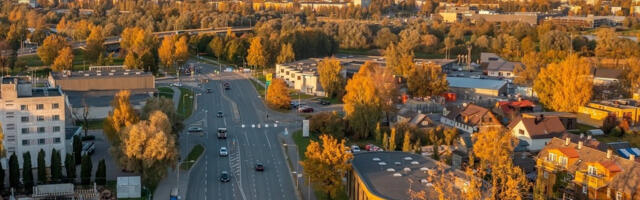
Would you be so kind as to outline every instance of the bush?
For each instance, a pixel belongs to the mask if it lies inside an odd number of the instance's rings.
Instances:
[[[310,118],[310,131],[320,134],[329,134],[337,138],[344,138],[345,134],[345,120],[335,112],[321,112],[314,115]]]

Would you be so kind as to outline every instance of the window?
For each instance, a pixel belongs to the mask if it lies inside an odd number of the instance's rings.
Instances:
[[[29,117],[28,116],[25,116],[21,117],[21,122],[29,122]]]
[[[564,156],[560,156],[559,158],[561,159],[559,159],[560,163],[559,164],[564,167],[566,167],[566,166],[568,162],[568,158]]]
[[[15,130],[15,124],[7,124],[6,128],[7,126],[7,130]]]
[[[60,116],[58,115],[53,115],[52,118],[53,121],[59,121],[60,120]]]
[[[36,110],[43,110],[44,108],[44,104],[36,104]]]
[[[53,128],[53,132],[60,132],[61,128],[58,126],[54,126]]]
[[[22,112],[23,111],[27,111],[28,110],[28,106],[26,105],[22,105],[20,107]]]
[[[22,140],[22,145],[27,146],[29,145],[29,140]]]
[[[37,132],[40,133],[44,133],[45,131],[45,127],[38,127]]]
[[[29,128],[22,128],[21,131],[22,134],[28,134],[29,132]]]
[[[59,108],[59,104],[57,103],[53,103],[52,105],[52,109],[58,109]]]
[[[40,115],[38,116],[37,117],[37,121],[44,121],[44,116]]]
[[[38,144],[45,144],[45,139],[43,138],[39,139],[38,140]]]
[[[297,80],[301,80],[301,76],[297,76]]]
[[[622,200],[623,198],[622,192],[618,191],[617,193],[616,191],[616,200]]]
[[[520,135],[524,135],[525,133],[523,129],[519,129],[519,133]]]
[[[582,190],[583,194],[587,194],[588,192],[588,187],[585,185],[583,185]]]
[[[596,167],[592,166],[588,166],[588,174],[591,175],[597,175],[597,171]]]
[[[549,175],[547,171],[543,171],[543,176],[544,178],[548,178],[548,174]]]
[[[549,153],[548,157],[548,161],[555,161],[556,159],[556,155],[553,153]]]
[[[61,143],[61,138],[54,138],[54,143],[57,143],[55,144]]]

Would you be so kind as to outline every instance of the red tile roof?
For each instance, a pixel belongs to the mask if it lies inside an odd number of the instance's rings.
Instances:
[[[579,157],[579,155],[577,151],[573,148],[568,148],[568,147],[566,148],[558,148],[558,150],[568,157],[571,158],[575,158]]]

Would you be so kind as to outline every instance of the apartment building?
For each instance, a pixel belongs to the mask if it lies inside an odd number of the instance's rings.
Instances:
[[[37,154],[42,148],[46,154],[46,158],[49,158],[53,148],[60,152],[62,156],[66,154],[64,138],[65,136],[65,96],[59,88],[34,88],[31,83],[28,77],[4,77],[1,82],[0,103],[0,120],[4,134],[4,144],[7,155],[7,157],[15,153],[17,156],[21,167],[22,165],[22,153],[31,152],[32,166],[37,167]],[[50,165],[50,159],[46,159],[46,166]]]

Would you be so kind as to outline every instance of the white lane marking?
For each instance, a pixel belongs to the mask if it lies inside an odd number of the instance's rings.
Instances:
[[[264,127],[267,128],[269,127],[269,124],[265,124]]]
[[[277,127],[277,124],[275,123],[274,122],[273,127]]]
[[[254,128],[255,128],[255,124],[252,124],[251,127]]]
[[[266,130],[264,131],[265,135],[264,133],[266,140],[267,138],[267,142],[270,149],[271,149],[271,146],[270,141],[267,134],[267,131]]]
[[[242,124],[241,127],[244,128],[245,128],[245,124]]]
[[[223,121],[226,128],[227,126],[226,118],[223,118]]]

